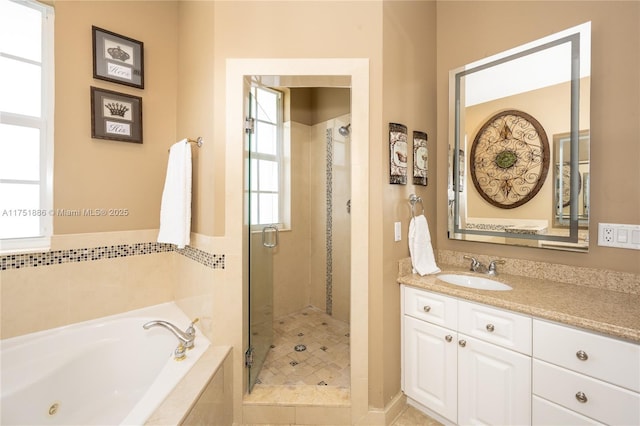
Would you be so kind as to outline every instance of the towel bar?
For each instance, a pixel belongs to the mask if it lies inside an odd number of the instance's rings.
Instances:
[[[194,143],[199,147],[201,147],[203,144],[203,139],[202,137],[198,137],[196,140],[189,138],[186,141],[186,143]],[[170,149],[167,150],[170,151]]]

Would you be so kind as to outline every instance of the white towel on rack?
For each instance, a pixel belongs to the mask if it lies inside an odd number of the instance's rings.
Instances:
[[[441,271],[436,264],[431,241],[427,220],[424,215],[413,216],[410,222],[408,235],[409,247],[413,268],[413,272],[421,275],[434,274]]]
[[[190,241],[192,182],[192,167],[191,148],[186,139],[184,139],[170,146],[169,157],[160,213],[160,227],[157,241],[161,243],[169,243],[176,244],[178,248],[184,248]]]

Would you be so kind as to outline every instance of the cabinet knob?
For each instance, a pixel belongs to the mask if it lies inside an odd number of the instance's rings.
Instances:
[[[428,312],[426,313],[430,312],[431,308],[430,306],[426,305],[423,308],[424,312]]]
[[[487,324],[486,326],[486,330],[489,332],[493,332],[495,329],[494,325],[492,324]]]
[[[460,347],[465,347],[467,342],[465,341],[467,340],[460,340],[458,343]]]
[[[587,353],[581,350],[580,349],[577,353],[576,351],[576,356],[579,360],[584,361],[585,361],[589,358],[588,357]]]
[[[581,403],[585,403],[589,400],[588,399],[584,393],[580,391],[576,393],[575,398]]]
[[[451,342],[453,338],[451,335],[447,335],[446,337],[445,335],[445,339],[447,342]]]

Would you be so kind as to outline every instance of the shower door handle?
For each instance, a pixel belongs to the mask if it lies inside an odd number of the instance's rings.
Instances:
[[[274,248],[278,245],[279,237],[279,231],[276,225],[268,225],[263,228],[262,233],[262,243],[264,247],[270,248]],[[275,233],[275,238],[273,242],[267,242],[266,233],[267,235],[267,229],[272,229]]]

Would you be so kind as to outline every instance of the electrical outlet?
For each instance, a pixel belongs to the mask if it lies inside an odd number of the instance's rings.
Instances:
[[[640,225],[615,224],[605,223],[598,223],[598,245],[604,246],[640,250]]]

